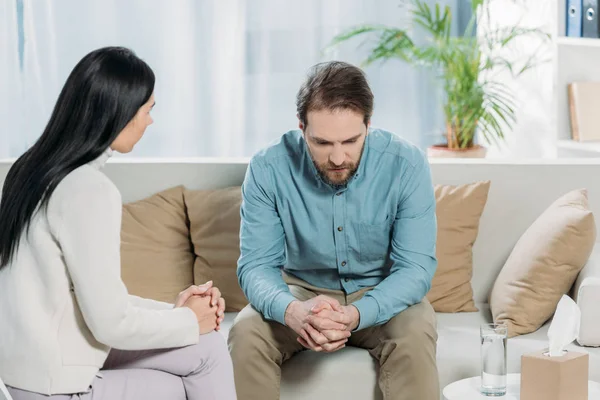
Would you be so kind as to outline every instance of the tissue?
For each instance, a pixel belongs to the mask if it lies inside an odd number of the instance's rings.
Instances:
[[[580,328],[581,312],[578,306],[570,297],[563,295],[557,306],[556,310],[548,331],[549,347],[549,357],[559,357],[565,354],[565,347],[574,341],[578,337]]]
[[[549,348],[522,355],[521,360],[521,375],[520,400],[588,400],[589,354],[573,351],[565,352],[565,348],[578,337],[579,332],[581,312],[576,303],[567,296],[563,296],[558,304],[548,332]]]

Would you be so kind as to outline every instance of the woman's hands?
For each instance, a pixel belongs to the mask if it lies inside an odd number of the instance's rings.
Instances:
[[[220,325],[224,318],[225,305],[225,301],[221,296],[219,289],[212,286],[214,282],[210,281],[198,286],[194,285],[178,294],[174,306],[175,308],[184,306],[190,308],[196,315],[200,328],[200,334],[211,332],[213,330],[220,330]]]

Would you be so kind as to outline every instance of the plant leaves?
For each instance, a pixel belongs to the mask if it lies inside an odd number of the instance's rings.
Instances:
[[[517,26],[504,27],[490,30],[479,35],[451,36],[452,13],[449,6],[442,6],[437,2],[433,8],[424,0],[406,0],[413,25],[424,29],[428,37],[417,45],[410,36],[408,29],[373,25],[358,26],[335,37],[332,41],[331,46],[360,37],[375,38],[365,64],[393,59],[400,59],[416,67],[426,67],[437,72],[446,96],[443,108],[447,123],[455,130],[459,147],[471,145],[478,130],[488,143],[495,143],[504,138],[504,129],[511,129],[516,120],[516,107],[513,91],[509,86],[496,80],[495,76],[505,70],[516,77],[541,64],[539,53],[542,45],[523,63],[512,61],[500,53],[519,38],[536,38],[545,44],[550,37],[543,29]],[[483,13],[488,2],[481,0],[471,0],[474,12],[465,32],[474,32],[477,16]]]

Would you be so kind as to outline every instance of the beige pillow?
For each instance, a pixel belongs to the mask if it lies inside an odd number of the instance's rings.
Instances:
[[[241,187],[232,187],[227,189],[191,191],[185,189],[184,196],[190,221],[190,232],[196,258],[194,265],[194,280],[197,285],[210,280],[219,288],[226,303],[226,311],[238,311],[245,307],[248,303],[239,285],[236,272],[238,259],[240,255],[239,243],[240,221]]]
[[[588,206],[587,190],[575,190],[561,197],[546,209],[519,239],[495,282],[490,297],[490,305],[494,321],[507,323],[510,337],[536,331],[552,316],[561,297],[568,292],[580,271],[587,261],[593,248],[596,236],[594,217]]]
[[[173,303],[178,293],[193,284],[193,269],[194,255],[189,237],[189,227],[183,197],[183,187],[179,186],[164,191],[142,200],[123,205],[123,212],[121,238],[121,247],[122,277],[130,293],[142,297]]]
[[[427,296],[435,311],[448,313],[477,311],[473,299],[473,291],[471,285],[473,266],[472,248],[478,235],[480,218],[486,204],[490,185],[488,181],[457,186],[441,185],[435,185],[437,226],[438,225],[436,254],[438,261],[438,266],[432,282],[432,286]]]

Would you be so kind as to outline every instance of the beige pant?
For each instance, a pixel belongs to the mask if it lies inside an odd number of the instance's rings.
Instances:
[[[436,349],[437,335],[434,309],[425,298],[421,303],[408,308],[384,324],[353,332],[346,345],[367,349],[380,364],[379,385],[385,400],[439,400],[439,383],[436,362]],[[268,321],[249,304],[239,313],[229,334],[228,343],[234,366],[234,373],[237,395],[240,400],[279,400],[281,365],[296,353],[304,349],[297,341],[297,335],[292,329],[273,321]],[[317,288],[289,275],[284,277],[293,295],[298,299],[303,301],[321,294],[336,298],[343,306],[359,300],[370,288],[348,295],[341,291]]]

